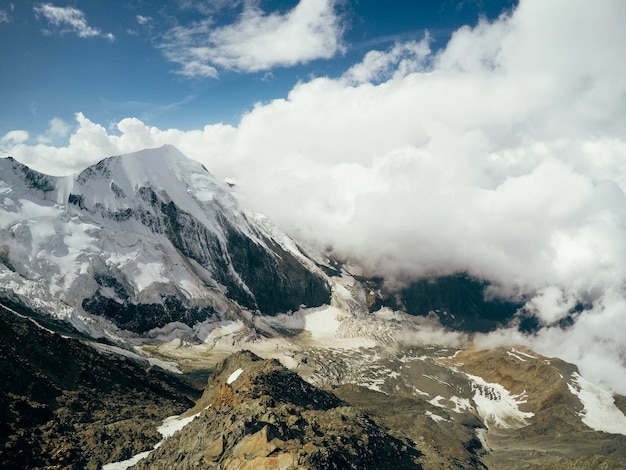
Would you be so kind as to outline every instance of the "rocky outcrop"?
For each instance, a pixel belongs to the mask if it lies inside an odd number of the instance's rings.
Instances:
[[[395,438],[366,415],[329,393],[304,382],[296,373],[288,371],[275,360],[263,360],[249,352],[244,351],[231,356],[217,367],[194,411],[200,414],[191,423],[166,441],[146,459],[140,462],[135,469],[166,469],[176,462],[176,468],[226,469],[365,468],[370,469],[387,468],[392,461],[395,468],[422,468],[417,460],[421,455],[412,442]]]

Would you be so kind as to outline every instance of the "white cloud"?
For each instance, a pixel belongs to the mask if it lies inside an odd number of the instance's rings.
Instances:
[[[548,286],[540,289],[537,295],[530,300],[525,307],[545,323],[552,324],[563,318],[575,307],[576,301],[576,297],[570,293],[564,292],[561,288],[554,286]]]
[[[335,0],[301,0],[293,9],[285,13],[265,13],[252,2],[246,3],[237,23],[217,27],[209,17],[190,26],[178,26],[169,31],[162,47],[163,52],[168,59],[181,65],[181,74],[192,77],[215,77],[219,68],[238,71],[253,72],[267,70],[277,66],[292,66],[316,59],[333,57],[338,51],[342,50],[341,41],[342,30],[339,18],[335,12]]]
[[[138,24],[143,25],[149,24],[152,20],[152,17],[140,15],[136,15],[136,19],[138,23]]]
[[[4,135],[0,140],[4,144],[20,144],[25,142],[29,139],[29,135],[27,131],[21,130],[13,130]]]
[[[112,33],[104,33],[99,29],[89,25],[82,11],[72,7],[59,7],[48,3],[34,5],[34,11],[36,15],[44,17],[52,26],[57,27],[59,32],[62,34],[69,32],[75,33],[79,37],[83,38],[94,37],[103,37],[112,42],[115,38]]]
[[[72,126],[63,120],[56,117],[49,121],[49,126],[45,133],[37,138],[38,142],[42,144],[51,144],[60,139],[68,138],[72,129]]]
[[[389,79],[395,75],[407,75],[408,73],[424,71],[427,65],[425,62],[431,51],[429,45],[429,34],[420,42],[412,41],[404,43],[396,43],[394,47],[388,52],[374,50],[367,53],[364,58],[363,61],[353,66],[344,74],[344,78],[355,83],[378,82]]]
[[[178,5],[181,9],[194,10],[207,15],[213,14],[221,10],[238,8],[245,0],[177,0]]]
[[[501,294],[529,296],[528,308],[548,325],[559,319],[577,302],[594,303],[570,329],[546,328],[534,339],[536,347],[575,360],[589,376],[595,360],[605,354],[603,365],[593,372],[626,394],[624,363],[626,319],[626,103],[626,53],[626,2],[602,0],[590,7],[584,0],[522,0],[516,11],[493,22],[460,29],[442,51],[428,52],[427,42],[399,44],[387,51],[371,52],[339,78],[318,78],[295,85],[287,98],[260,105],[249,111],[237,126],[209,125],[196,131],[160,130],[131,117],[118,123],[118,136],[78,114],[78,127],[67,147],[2,143],[16,158],[41,170],[57,173],[76,170],[105,156],[171,143],[206,165],[217,176],[237,179],[242,204],[263,212],[292,234],[331,249],[367,271],[399,280],[427,274],[465,271],[495,283]],[[197,66],[244,68],[238,61],[219,63],[199,50]],[[259,25],[270,17],[261,15]],[[294,12],[277,17],[284,20]]]
[[[11,19],[7,11],[3,10],[0,10],[0,23],[8,23],[12,20]]]

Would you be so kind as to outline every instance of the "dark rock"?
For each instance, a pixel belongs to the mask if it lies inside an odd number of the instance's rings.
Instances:
[[[441,324],[451,329],[468,332],[489,332],[506,325],[513,319],[523,303],[497,298],[491,298],[486,295],[489,284],[461,273],[452,275],[416,280],[392,294],[384,294],[371,301],[370,311],[374,311],[384,306],[405,311],[411,315],[426,316],[433,313],[437,315]],[[382,280],[374,279],[368,281],[378,289],[382,289]]]
[[[182,412],[193,402],[189,399],[196,393],[188,385],[154,368],[148,371],[128,359],[112,356],[103,356],[77,339],[63,338],[0,306],[0,468],[46,468],[95,469],[107,462],[128,458],[140,451],[150,449],[160,439],[156,429],[164,417]]]

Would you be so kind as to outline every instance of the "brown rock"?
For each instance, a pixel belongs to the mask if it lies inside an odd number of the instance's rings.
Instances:
[[[245,458],[247,461],[256,457],[265,457],[269,455],[273,449],[270,449],[268,435],[268,425],[265,425],[262,429],[252,435],[246,436],[237,444],[233,450],[233,455]]]
[[[293,455],[289,453],[281,453],[279,454],[273,455],[266,457],[257,457],[243,465],[239,470],[287,470],[293,467],[296,461]]]
[[[224,450],[224,439],[222,434],[218,439],[208,446],[204,454],[205,460],[210,461],[214,461],[218,460],[221,455],[223,454]]]

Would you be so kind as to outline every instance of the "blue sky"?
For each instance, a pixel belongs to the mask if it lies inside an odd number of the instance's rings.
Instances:
[[[257,102],[284,97],[297,82],[315,76],[339,76],[369,50],[387,48],[396,41],[421,40],[428,29],[434,48],[445,44],[452,32],[464,24],[475,25],[480,17],[494,18],[517,3],[510,0],[378,1],[307,1],[318,8],[326,8],[332,16],[332,24],[320,22],[334,42],[300,54],[295,43],[291,62],[272,58],[274,51],[269,47],[264,56],[250,58],[248,64],[219,64],[219,55],[202,63],[215,69],[213,76],[182,73],[191,59],[180,54],[186,46],[221,46],[208,40],[211,32],[231,25],[233,33],[243,35],[242,20],[244,12],[260,21],[274,15],[286,17],[298,5],[296,0],[227,1],[219,0],[185,0],[158,2],[144,0],[118,1],[79,0],[58,2],[9,1],[0,0],[0,59],[4,65],[0,70],[0,136],[12,130],[26,130],[32,136],[45,134],[52,119],[74,126],[74,113],[83,112],[88,118],[105,125],[132,116],[160,128],[194,129],[215,122],[234,123]],[[184,42],[183,34],[199,24],[203,25],[188,44]],[[232,53],[230,62],[237,62]],[[285,45],[275,44],[276,49]]]

